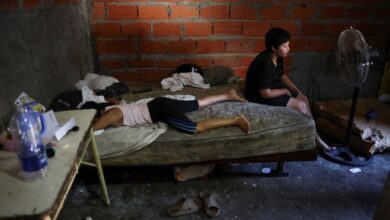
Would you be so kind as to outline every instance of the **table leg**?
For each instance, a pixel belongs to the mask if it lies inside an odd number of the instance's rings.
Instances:
[[[102,168],[100,159],[100,155],[97,148],[96,143],[93,132],[91,129],[90,132],[91,138],[90,145],[92,148],[98,174],[101,186],[103,192],[105,197],[105,201],[106,205],[110,205],[110,200],[108,195],[108,191],[106,185],[104,175]]]

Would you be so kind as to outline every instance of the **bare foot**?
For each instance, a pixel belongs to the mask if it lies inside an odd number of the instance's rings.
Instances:
[[[236,91],[237,90],[232,89],[230,90],[229,90],[227,94],[230,99],[231,100],[241,102],[246,102],[248,101],[238,95]]]
[[[235,117],[235,124],[239,127],[247,134],[249,134],[250,128],[250,124],[244,115],[240,115]]]

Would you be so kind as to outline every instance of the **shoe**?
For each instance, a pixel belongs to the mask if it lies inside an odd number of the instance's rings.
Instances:
[[[207,216],[211,218],[213,217],[217,217],[220,213],[220,208],[216,200],[216,196],[215,194],[205,193],[201,193],[200,197],[202,198],[203,202],[203,208]]]
[[[202,207],[202,201],[199,197],[195,196],[193,197],[189,197],[181,199],[174,205],[166,210],[166,214],[170,217],[172,217],[184,215],[196,212]]]
[[[176,180],[181,182],[186,181],[192,179],[201,178],[205,178],[214,170],[215,166],[215,164],[202,164],[198,165],[191,165],[175,166],[174,169],[174,176]]]

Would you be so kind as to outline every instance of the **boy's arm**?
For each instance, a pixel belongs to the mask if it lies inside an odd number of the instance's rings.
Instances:
[[[290,92],[293,97],[296,97],[301,94],[302,96],[303,94],[299,89],[289,78],[286,74],[283,74],[280,79],[282,82],[287,88]]]
[[[284,89],[259,89],[259,90],[261,97],[266,98],[273,98],[283,95],[288,94],[288,95],[290,94],[289,90],[282,88]]]

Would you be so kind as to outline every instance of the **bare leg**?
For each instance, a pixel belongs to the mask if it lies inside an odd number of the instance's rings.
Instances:
[[[243,115],[239,115],[234,117],[229,118],[225,118],[207,119],[203,121],[197,123],[196,132],[197,133],[201,133],[205,131],[222,127],[229,126],[236,126],[240,128],[247,134],[249,133],[250,129],[250,125],[247,119]]]
[[[93,127],[93,130],[98,130],[103,129],[109,127],[118,127],[123,125],[123,115],[120,109],[116,108],[112,108],[105,112],[104,113],[104,114],[95,121],[92,127]]]
[[[213,95],[209,96],[199,99],[198,100],[199,107],[202,108],[215,103],[225,101],[231,101],[246,102],[246,100],[238,95],[237,92],[233,89],[232,89],[227,92],[222,94]]]
[[[308,116],[312,118],[312,113],[309,106],[310,106],[308,101],[306,97],[301,97],[303,98],[290,98],[289,102],[287,103],[287,107],[291,108]],[[323,149],[328,151],[331,150],[331,147],[323,141],[319,135],[318,136],[318,132],[316,132],[315,139],[316,144],[317,148]]]

